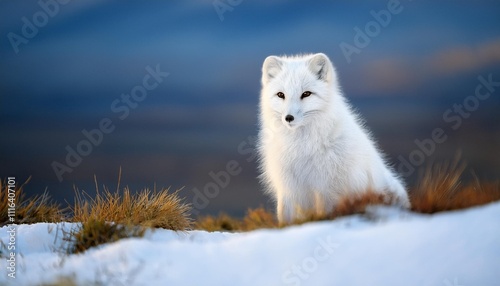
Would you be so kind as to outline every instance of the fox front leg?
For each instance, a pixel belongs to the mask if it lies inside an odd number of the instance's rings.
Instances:
[[[283,195],[279,195],[277,199],[277,216],[279,224],[282,225],[292,223],[296,216],[296,210],[295,205],[291,199]]]

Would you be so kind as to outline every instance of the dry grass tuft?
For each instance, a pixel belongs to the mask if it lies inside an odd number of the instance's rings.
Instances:
[[[211,232],[216,231],[241,231],[241,225],[242,225],[241,221],[224,213],[221,213],[217,216],[212,216],[210,215],[198,217],[195,224],[195,229],[203,230]]]
[[[147,229],[146,227],[111,223],[105,221],[102,219],[90,218],[83,222],[79,230],[70,234],[70,236],[67,240],[71,242],[71,246],[70,253],[80,253],[85,251],[88,249],[102,244],[114,242],[124,238],[137,237],[142,237]]]
[[[58,278],[57,279],[55,282],[46,284],[40,284],[40,286],[76,286],[78,285],[76,282],[74,277],[66,276],[62,276]]]
[[[260,207],[256,209],[248,209],[246,215],[243,219],[244,230],[248,231],[263,228],[275,228],[279,226],[276,219],[274,213],[268,211],[263,208],[264,207]]]
[[[224,213],[222,213],[217,216],[203,216],[198,218],[195,225],[195,229],[199,229],[209,231],[249,231],[264,228],[276,228],[278,225],[274,213],[267,211],[262,207],[255,209],[248,209],[244,219],[238,219],[230,216]]]
[[[481,205],[500,200],[500,185],[498,182],[494,183],[482,183],[477,179],[473,182],[466,185],[463,184],[461,178],[465,169],[466,163],[460,163],[459,155],[450,163],[438,164],[433,166],[429,166],[420,176],[419,184],[410,192],[410,199],[413,211],[423,213],[431,213],[461,209]]]
[[[284,227],[288,225],[279,225],[277,221],[274,213],[266,210],[262,207],[255,209],[248,209],[246,215],[241,219],[235,218],[223,213],[216,216],[203,216],[198,218],[195,225],[195,229],[199,229],[209,231],[249,231],[257,229]],[[372,191],[354,196],[350,195],[342,197],[337,206],[332,212],[323,214],[318,214],[312,211],[300,211],[302,218],[294,221],[291,225],[296,225],[315,221],[332,220],[338,217],[356,214],[364,214],[368,206],[373,205],[390,205],[394,197],[388,194],[376,193]]]
[[[301,224],[314,221],[333,220],[339,217],[360,214],[365,214],[367,206],[380,205],[391,205],[395,198],[392,194],[386,193],[378,193],[370,190],[366,192],[354,195],[345,195],[339,199],[338,203],[332,212],[323,214],[319,214],[315,212],[302,212],[302,219],[295,220],[292,224]]]
[[[391,206],[395,200],[394,196],[389,193],[377,193],[370,190],[362,194],[355,196],[346,196],[342,197],[334,210],[330,215],[333,218],[350,215],[357,214],[365,214],[367,206],[376,205],[384,205]]]
[[[81,228],[75,232],[69,234],[67,240],[71,242],[70,253],[80,253],[92,247],[106,243],[111,243],[123,238],[136,237],[142,237],[148,228],[161,228],[184,231],[191,226],[191,221],[188,215],[189,205],[183,203],[177,192],[169,193],[167,188],[157,192],[146,189],[132,195],[127,187],[120,194],[119,190],[112,192],[105,188],[102,194],[97,188],[97,193],[94,198],[83,192],[76,191],[75,203],[72,209],[74,222],[81,222]]]
[[[10,221],[9,213],[9,207],[12,202],[9,198],[9,186],[6,180],[2,181],[0,179],[0,212],[1,216],[0,221],[0,227],[10,223],[23,224],[29,224],[41,222],[59,222],[64,220],[65,218],[63,214],[64,210],[60,208],[60,205],[55,203],[50,200],[50,196],[45,192],[41,195],[34,196],[27,199],[23,191],[23,187],[31,180],[29,179],[21,185],[16,185],[14,189],[15,197],[15,207],[10,209],[12,215],[14,209],[15,211],[14,221]]]
[[[143,235],[148,228],[164,228],[172,230],[185,230],[191,227],[191,221],[188,214],[189,210],[189,205],[183,203],[177,192],[169,193],[168,189],[159,191],[144,190],[133,195],[126,187],[123,192],[111,192],[105,188],[101,194],[97,188],[97,194],[94,199],[84,192],[77,192],[74,206],[69,208],[73,213],[72,221],[81,223],[81,227],[77,230],[67,234],[65,239],[71,242],[69,253],[79,253],[91,247],[129,237],[138,237]],[[13,223],[60,222],[65,220],[62,209],[56,204],[51,202],[47,193],[26,199],[23,193],[23,187],[28,181],[22,185],[15,187],[10,196],[15,192],[15,218]],[[4,182],[0,182],[0,201],[1,221],[0,226],[11,223],[9,215],[14,213],[9,201],[9,186]]]
[[[74,215],[72,221],[79,222],[84,222],[96,220],[100,220],[128,225],[140,225],[145,227],[158,228],[162,228],[174,230],[185,230],[191,226],[191,221],[188,215],[190,209],[189,205],[183,203],[176,192],[170,194],[166,188],[158,192],[146,189],[132,195],[128,188],[125,188],[122,193],[118,192],[110,192],[106,188],[102,194],[98,191],[94,199],[84,192],[76,192],[75,206],[72,209]]]

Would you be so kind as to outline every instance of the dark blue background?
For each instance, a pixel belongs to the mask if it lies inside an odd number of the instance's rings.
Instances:
[[[262,61],[269,55],[323,52],[330,56],[337,69],[344,92],[363,117],[390,161],[397,166],[417,148],[414,141],[429,138],[434,128],[442,128],[448,137],[423,164],[450,159],[459,151],[480,179],[497,180],[500,174],[500,89],[494,92],[455,130],[442,117],[446,110],[474,95],[479,74],[500,82],[500,6],[497,1],[400,1],[399,10],[359,54],[353,54],[349,63],[340,48],[341,43],[354,44],[355,27],[362,29],[374,19],[371,13],[386,9],[389,1],[244,1],[219,16],[214,4],[228,1],[74,1],[58,5],[58,9],[26,44],[19,44],[17,54],[9,39],[9,32],[22,36],[23,16],[33,24],[33,16],[42,13],[42,6],[36,1],[0,1],[0,177],[15,176],[20,183],[32,176],[26,190],[31,194],[47,191],[59,201],[72,201],[75,187],[93,193],[95,175],[100,186],[116,187],[120,166],[122,170],[122,186],[128,185],[132,189],[169,187],[173,190],[186,186],[179,194],[192,202],[195,187],[200,190],[213,180],[208,173],[223,171],[230,160],[237,161],[242,170],[201,209],[202,213],[224,211],[241,215],[246,208],[269,203],[257,181],[256,161],[238,150],[238,146],[257,134],[257,111]],[[116,128],[71,172],[64,174],[60,183],[50,165],[55,161],[64,163],[67,145],[73,148],[84,138],[81,130],[97,128],[102,118],[110,118]],[[146,66],[158,66],[170,75],[121,121],[111,109],[112,102],[142,83]],[[405,179],[413,185],[417,171]]]

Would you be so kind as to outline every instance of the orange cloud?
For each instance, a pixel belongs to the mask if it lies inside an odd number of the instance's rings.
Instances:
[[[437,78],[441,76],[446,76],[475,71],[487,66],[500,63],[500,39],[490,42],[484,43],[475,47],[456,47],[438,52],[420,59],[390,58],[381,59],[370,62],[361,67],[361,75],[362,85],[357,85],[350,87],[355,91],[366,94],[375,93],[385,93],[404,92],[405,90],[424,83],[431,78]]]
[[[392,92],[402,90],[403,88],[412,86],[416,78],[416,74],[413,69],[410,68],[407,62],[401,59],[384,59],[378,60],[369,63],[363,68],[362,75],[362,85],[358,85],[358,87],[368,91],[381,92]]]
[[[452,74],[462,72],[475,70],[488,65],[498,63],[500,62],[500,40],[486,43],[473,48],[471,47],[459,47],[438,53],[429,59],[428,62],[429,66],[436,72],[441,73]]]

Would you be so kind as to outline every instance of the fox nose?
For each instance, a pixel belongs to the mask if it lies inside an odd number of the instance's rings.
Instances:
[[[285,120],[288,122],[290,122],[294,120],[294,116],[290,115],[286,115]]]

